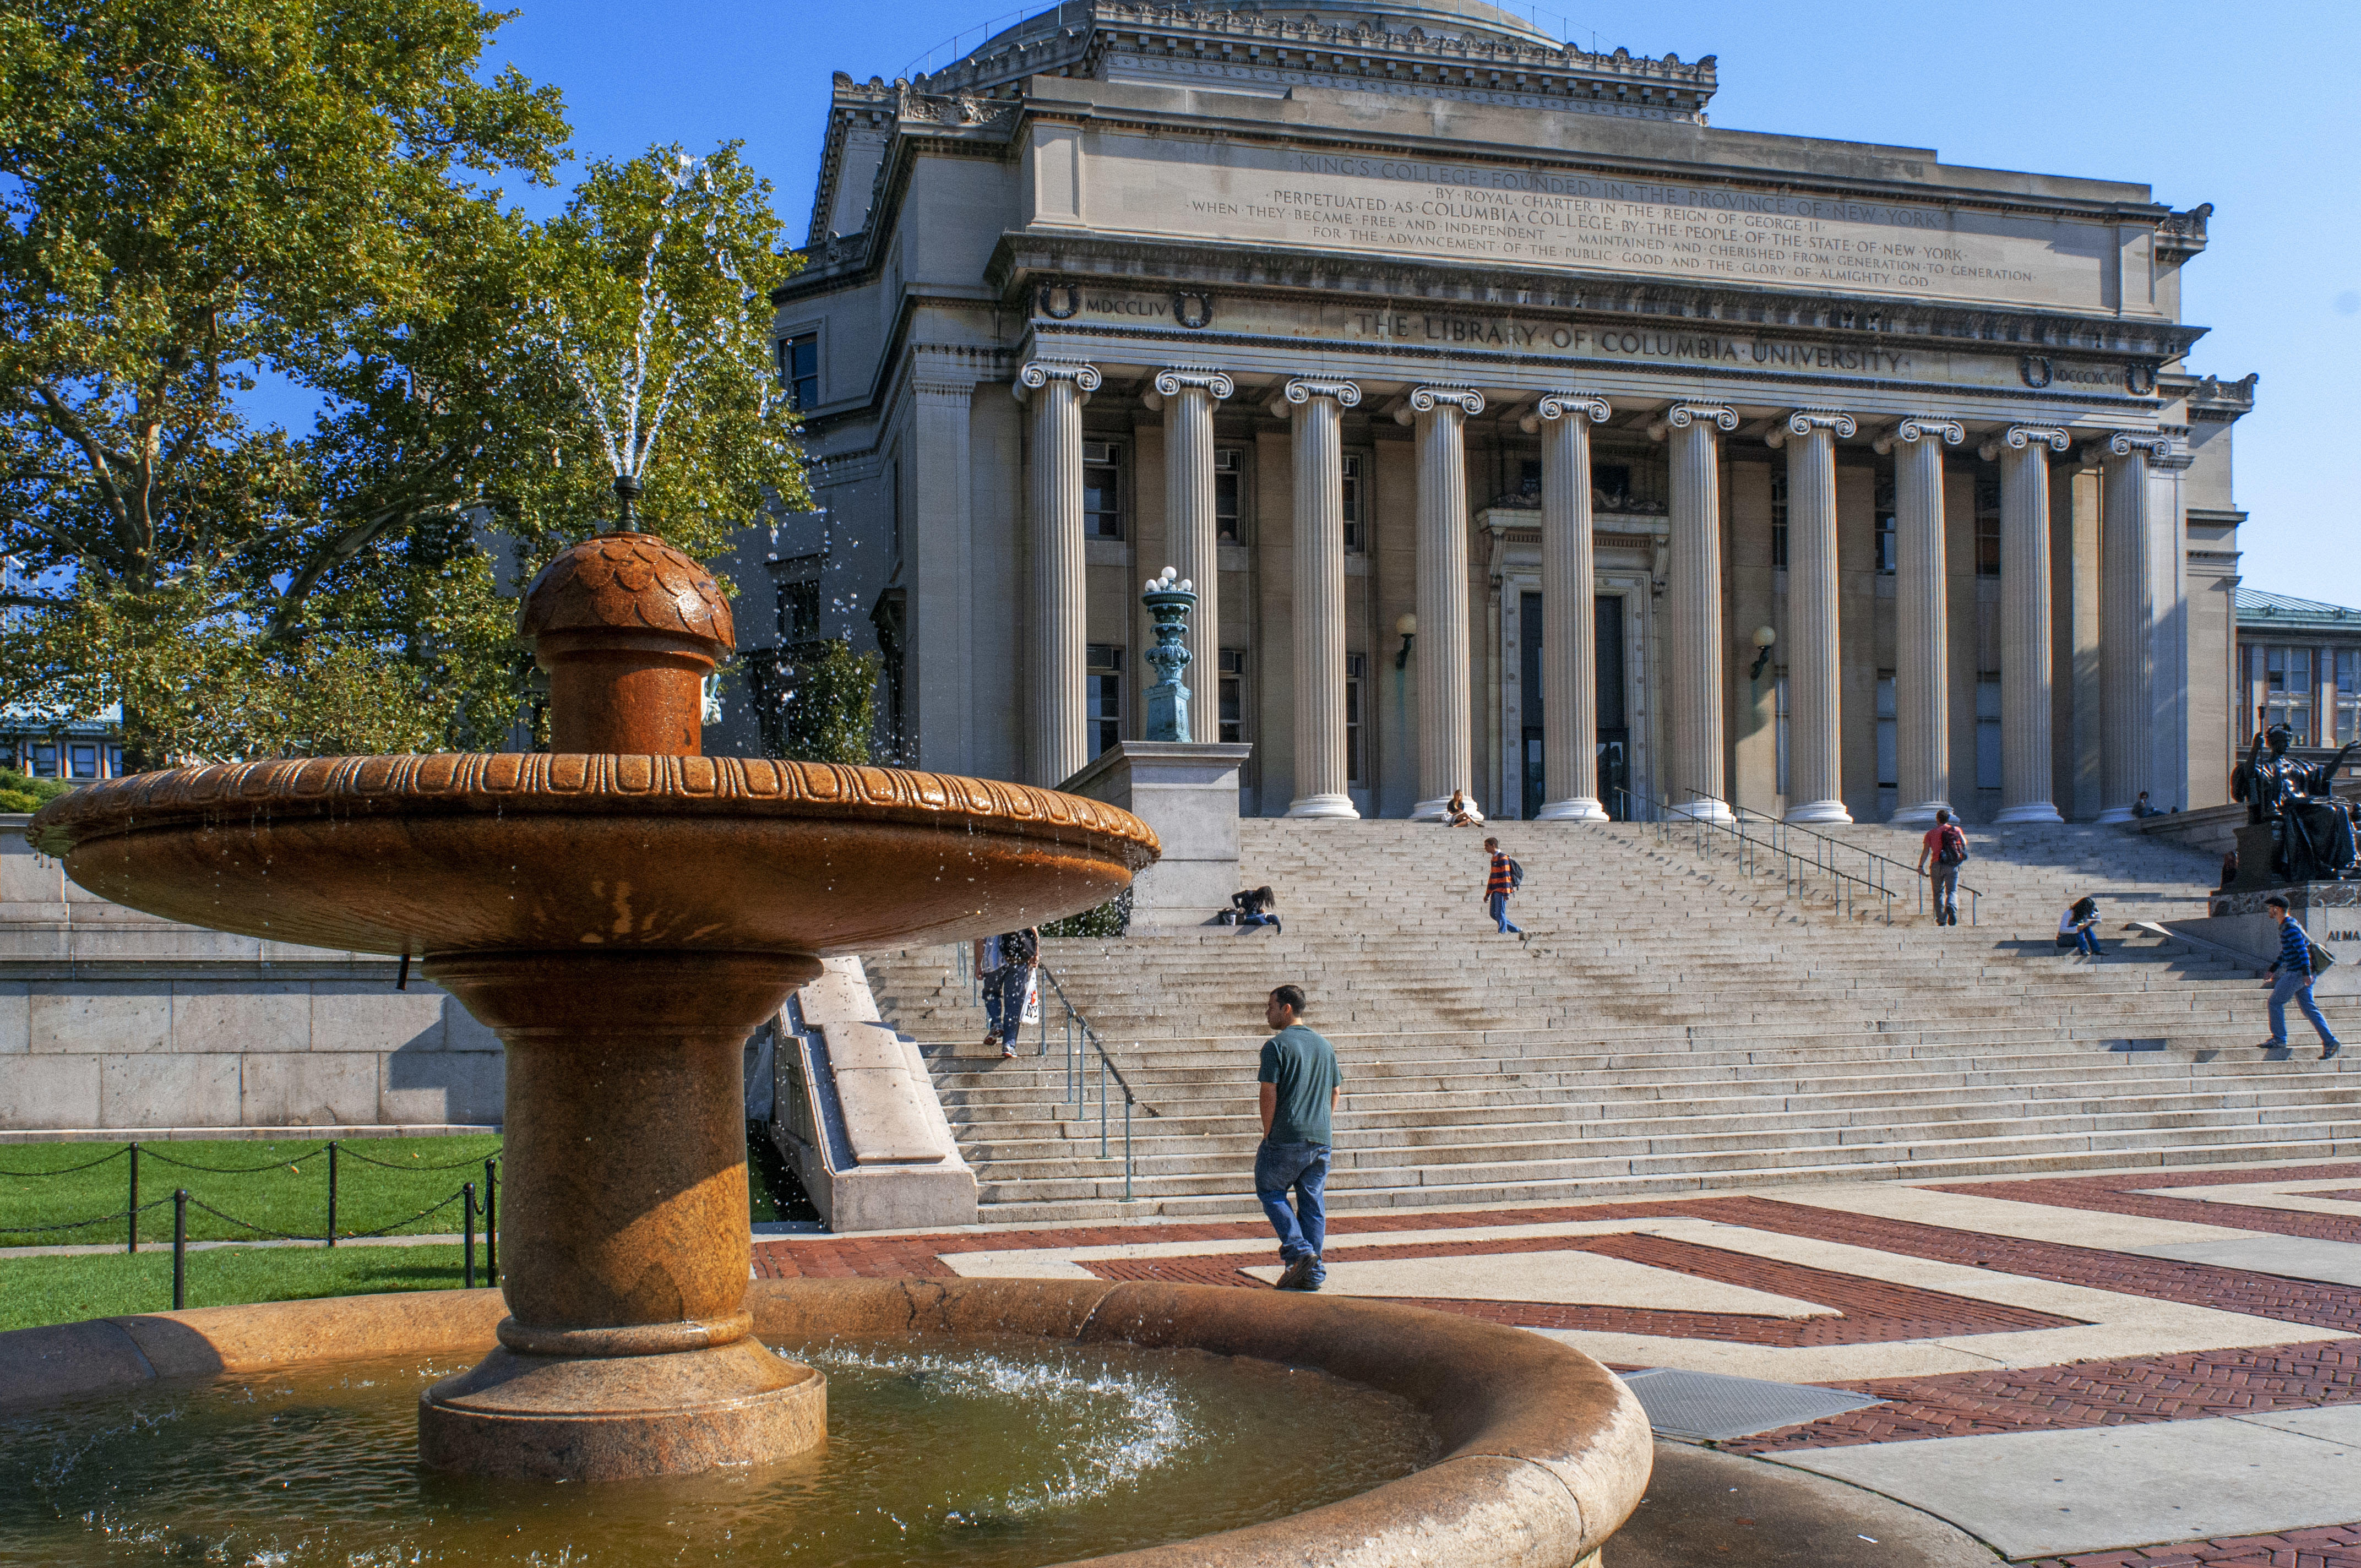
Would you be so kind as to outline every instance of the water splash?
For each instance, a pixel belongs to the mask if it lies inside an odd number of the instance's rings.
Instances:
[[[818,1367],[895,1376],[920,1385],[931,1398],[1019,1400],[1046,1425],[1062,1421],[1077,1435],[1067,1447],[1061,1472],[993,1499],[947,1513],[945,1523],[973,1525],[1073,1508],[1109,1497],[1184,1453],[1195,1438],[1178,1384],[1166,1375],[1118,1370],[1077,1360],[1010,1360],[984,1351],[952,1354],[899,1353],[831,1347],[804,1353],[804,1358]]]

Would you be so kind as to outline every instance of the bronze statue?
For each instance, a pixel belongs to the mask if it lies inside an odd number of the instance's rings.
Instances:
[[[2325,763],[2311,764],[2287,756],[2293,737],[2291,728],[2282,721],[2256,735],[2246,758],[2233,773],[2232,795],[2248,806],[2250,825],[2274,824],[2271,872],[2289,882],[2336,880],[2361,875],[2361,841],[2357,843],[2353,807],[2334,795],[2334,781],[2356,743],[2350,741]]]

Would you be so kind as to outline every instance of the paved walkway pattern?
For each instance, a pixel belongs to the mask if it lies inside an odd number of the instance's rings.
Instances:
[[[1806,1186],[1659,1201],[1337,1214],[1331,1223],[1328,1289],[1512,1323],[1575,1345],[1621,1371],[1663,1368],[1761,1383],[1686,1382],[1710,1403],[1716,1387],[1777,1399],[1763,1384],[1822,1385],[1876,1403],[1719,1441],[1723,1450],[1861,1485],[1950,1520],[2014,1562],[2088,1568],[2191,1563],[2361,1568],[2361,1163],[2170,1170],[1926,1185]],[[1158,1279],[1265,1289],[1279,1273],[1267,1225],[1241,1221],[970,1228],[952,1232],[766,1239],[756,1245],[756,1272],[770,1277],[887,1276]]]

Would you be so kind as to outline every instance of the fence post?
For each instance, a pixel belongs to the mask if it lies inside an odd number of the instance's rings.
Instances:
[[[484,1213],[485,1271],[488,1285],[497,1285],[499,1280],[496,1258],[496,1213],[497,1193],[496,1157],[487,1157],[485,1161]]]
[[[1133,1179],[1134,1159],[1132,1137],[1132,1098],[1126,1092],[1125,1118],[1126,1164],[1126,1181],[1124,1201],[1127,1203],[1133,1201]]]
[[[1101,1159],[1107,1157],[1109,1151],[1108,1144],[1107,1060],[1102,1053],[1100,1072],[1099,1101],[1101,1129]]]
[[[136,1140],[129,1143],[129,1215],[126,1252],[136,1254],[138,1247],[139,1202],[138,1190],[138,1166],[139,1146]]]
[[[338,1146],[335,1139],[327,1143],[328,1165],[327,1231],[326,1244],[331,1249],[336,1245],[338,1195]]]
[[[467,1288],[475,1288],[475,1242],[476,1185],[472,1181],[462,1184],[464,1284]]]
[[[172,1277],[172,1306],[174,1310],[184,1310],[185,1304],[186,1209],[190,1193],[184,1189],[175,1190]]]

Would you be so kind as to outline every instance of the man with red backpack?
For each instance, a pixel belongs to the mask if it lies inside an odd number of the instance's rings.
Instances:
[[[1956,903],[1959,869],[1970,857],[1963,832],[1946,807],[1936,812],[1936,827],[1924,834],[1917,869],[1931,877],[1932,900],[1938,925],[1957,925]]]

